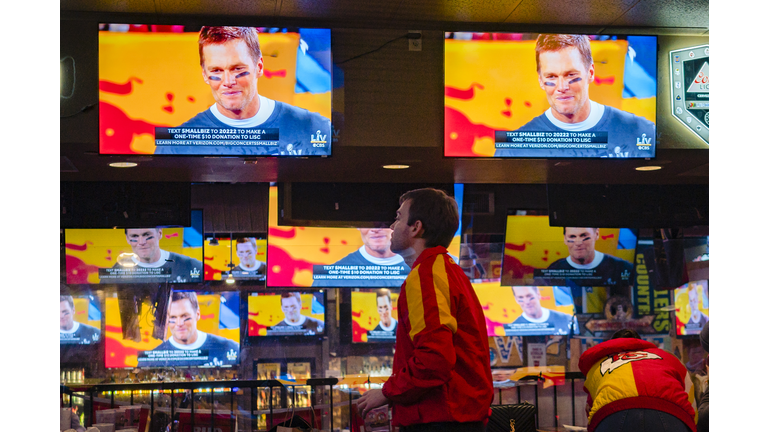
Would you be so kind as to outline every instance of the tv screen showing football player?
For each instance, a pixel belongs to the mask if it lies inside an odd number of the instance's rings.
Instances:
[[[446,32],[445,37],[445,124],[444,155],[456,157],[569,158],[653,158],[656,146],[657,40],[654,36],[512,33],[486,33]]]
[[[107,368],[137,367],[208,366],[230,366],[239,364],[240,338],[240,320],[239,316],[240,300],[239,292],[206,293],[193,291],[172,291],[167,303],[166,320],[166,332],[163,339],[154,339],[155,316],[153,303],[147,298],[139,304],[138,322],[123,323],[118,297],[114,295],[106,298],[106,313],[105,364]],[[138,324],[140,336],[139,340],[128,339],[123,337],[123,325],[130,326]]]
[[[634,284],[634,257],[637,241],[636,232],[630,229],[620,228],[576,227],[550,227],[548,216],[510,214],[507,217],[504,254],[502,264],[501,284],[506,286],[523,285],[536,285],[586,287],[598,286],[616,288],[626,290]]]
[[[267,243],[265,234],[235,234],[230,238],[229,234],[224,236],[220,235],[206,235],[205,246],[205,270],[204,279],[213,281],[226,280],[231,273],[234,280],[265,281],[267,271]]]
[[[197,283],[203,280],[203,266],[202,211],[196,210],[192,212],[192,227],[147,227],[116,229],[65,229],[67,284],[107,284],[136,283]]]
[[[99,86],[100,154],[113,154],[279,156],[294,157],[331,155],[331,29],[206,26],[101,24],[99,35]]]
[[[687,283],[679,287],[674,290],[674,297],[676,324],[676,332],[678,336],[689,335],[698,335],[709,320],[709,301],[708,280],[701,280]]]
[[[398,325],[397,312],[397,301],[399,297],[399,289],[387,289],[383,288],[378,290],[362,289],[351,293],[352,336],[355,343],[394,342]]]
[[[60,345],[92,345],[98,343],[101,338],[101,322],[102,316],[98,298],[91,296],[73,296],[68,294],[64,294],[60,296]]]
[[[248,336],[320,336],[325,334],[325,297],[322,291],[305,292],[291,291],[287,291],[264,293],[252,293],[248,300]]]
[[[473,286],[484,311],[489,336],[523,336],[546,335],[579,335],[578,323],[575,318],[575,307],[570,288],[559,286],[521,286],[505,287],[496,282],[486,282],[484,283],[474,283]]]

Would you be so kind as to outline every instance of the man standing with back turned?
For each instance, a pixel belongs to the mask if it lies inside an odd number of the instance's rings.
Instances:
[[[447,249],[459,224],[457,203],[442,191],[431,189],[417,189],[402,195],[393,228],[391,249],[402,256],[411,269],[398,298],[399,325],[397,329],[393,373],[381,389],[368,390],[358,401],[358,408],[363,416],[373,409],[389,403],[393,408],[393,424],[403,432],[483,432],[493,395],[488,340],[483,312],[472,286],[462,270],[448,255]]]

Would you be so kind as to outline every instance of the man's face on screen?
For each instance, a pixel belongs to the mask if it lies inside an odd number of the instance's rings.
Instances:
[[[547,99],[554,112],[555,117],[559,120],[569,123],[574,123],[584,121],[589,111],[588,105],[589,101],[588,86],[594,79],[594,65],[585,65],[577,47],[568,47],[557,51],[545,51],[540,53],[539,60],[540,69],[539,74],[539,85],[545,91]]]
[[[228,117],[236,119],[252,118],[258,111],[257,92],[257,80],[263,75],[263,62],[261,58],[253,59],[246,43],[242,40],[233,40],[220,44],[211,44],[203,46],[203,54],[204,62],[202,71],[204,80],[211,88],[213,96],[219,108],[219,112]]]
[[[387,228],[377,229],[370,229],[360,228],[359,230],[364,244],[369,252],[373,252],[381,257],[394,255],[390,250],[392,230]]]
[[[60,304],[60,330],[68,330],[72,329],[74,322],[74,310],[72,309],[67,301],[61,301]]]
[[[255,265],[255,261],[256,251],[251,243],[237,243],[236,247],[237,251],[236,253],[241,263],[251,267]]]
[[[595,243],[599,233],[599,230],[595,228],[576,228],[570,227],[565,229],[564,240],[569,252],[569,254],[574,261],[581,264],[586,264],[590,262],[594,259],[595,251]]]
[[[533,318],[538,318],[542,316],[542,309],[540,304],[541,296],[539,292],[535,288],[529,287],[514,287],[513,290],[516,302],[521,306],[525,314]]]
[[[412,199],[408,199],[401,204],[397,212],[395,221],[391,226],[392,231],[391,238],[391,243],[390,247],[391,251],[397,253],[405,251],[410,247],[412,247],[413,239],[409,234],[410,225],[408,225],[409,211]]]
[[[377,306],[378,312],[380,316],[381,321],[385,323],[385,325],[389,325],[391,318],[391,313],[392,307],[390,298],[386,296],[377,297]]]
[[[694,286],[694,288],[689,291],[688,290],[688,294],[689,304],[691,309],[691,313],[699,309],[698,302],[699,299],[697,290]]]
[[[291,296],[292,297],[281,298],[281,308],[285,316],[286,320],[295,322],[295,321],[299,320],[301,308],[301,303],[295,297]]]
[[[144,228],[140,229],[126,229],[126,236],[127,240],[132,249],[133,253],[143,262],[154,262],[158,260],[160,252],[159,241],[162,235],[162,230],[153,228]]]
[[[185,298],[171,303],[168,316],[169,325],[172,336],[176,342],[186,345],[193,343],[197,340],[197,322],[200,317],[200,312],[195,310],[190,300]]]

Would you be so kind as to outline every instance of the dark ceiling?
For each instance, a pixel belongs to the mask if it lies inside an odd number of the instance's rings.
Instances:
[[[679,40],[708,41],[709,1],[683,0],[407,0],[386,1],[336,0],[237,0],[218,1],[144,0],[114,2],[77,0],[61,0],[61,22],[94,22],[211,23],[255,20],[283,25],[308,25],[333,28],[335,62],[374,47],[409,29],[423,29],[426,63],[434,69],[423,73],[434,100],[419,101],[433,117],[442,117],[442,48],[427,49],[430,39],[440,40],[442,30],[488,31],[560,31],[659,35],[660,54],[657,123],[659,134],[656,160],[516,160],[454,159],[442,157],[442,122],[417,140],[395,139],[377,144],[366,138],[378,131],[365,119],[365,110],[378,117],[389,116],[396,122],[410,110],[424,110],[419,105],[400,107],[397,94],[388,102],[386,94],[368,94],[364,105],[352,94],[355,75],[376,75],[364,62],[352,62],[344,71],[347,76],[346,114],[341,143],[333,148],[333,157],[321,159],[260,158],[249,161],[239,158],[166,157],[114,157],[98,155],[97,140],[98,116],[94,109],[61,120],[61,181],[177,181],[210,182],[318,181],[341,182],[431,182],[502,183],[708,184],[709,147],[670,118],[664,97],[664,78],[663,49]],[[125,160],[138,161],[139,167],[129,169],[110,168],[107,163]],[[385,163],[406,163],[411,169],[391,172],[380,167]],[[634,167],[651,164],[664,166],[661,171],[637,172]],[[410,119],[412,131],[423,129],[417,120]],[[409,90],[407,76],[396,86]],[[393,54],[405,62],[407,50]],[[66,50],[64,25],[62,29],[62,52]],[[418,77],[419,64],[415,64],[412,71]],[[387,59],[386,49],[380,55]]]

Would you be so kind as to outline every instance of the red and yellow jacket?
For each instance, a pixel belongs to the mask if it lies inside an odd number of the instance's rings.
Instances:
[[[650,342],[638,339],[626,338],[618,338],[601,343],[585,351],[579,359],[579,368],[586,377],[584,389],[588,394],[586,409],[588,420],[588,431],[592,432],[604,418],[619,411],[636,408],[659,410],[675,416],[685,423],[692,431],[696,431],[696,416],[693,386],[686,368],[673,354],[658,348]]]
[[[493,394],[488,338],[483,312],[473,288],[463,271],[450,257],[445,247],[433,247],[422,252],[402,286],[398,301],[398,324],[392,375],[383,386],[383,394],[393,402],[393,425],[402,426],[438,422],[468,422],[483,421],[487,418]]]

